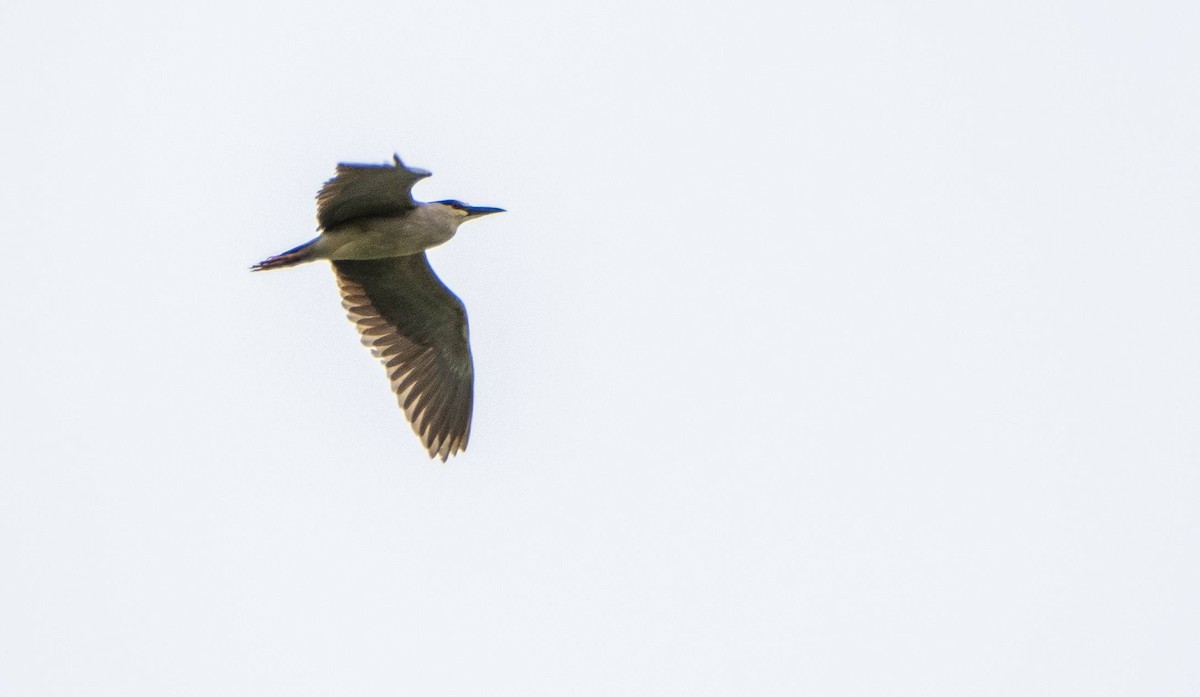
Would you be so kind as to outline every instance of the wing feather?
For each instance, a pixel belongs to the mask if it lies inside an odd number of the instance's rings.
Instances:
[[[470,431],[473,396],[473,366],[469,348],[467,316],[463,304],[434,274],[424,253],[409,256],[369,260],[340,260],[333,263],[345,310],[358,329],[364,343],[384,365],[400,407],[431,456],[444,460],[466,448]]]
[[[394,164],[363,164],[341,163],[337,165],[336,175],[325,183],[317,195],[318,221],[322,230],[329,230],[354,218],[397,215],[416,207],[411,192],[413,184],[431,175],[428,171],[406,167],[398,155],[394,155]]]

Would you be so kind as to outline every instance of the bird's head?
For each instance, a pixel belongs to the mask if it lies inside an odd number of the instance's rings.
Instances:
[[[458,217],[459,222],[463,222],[487,215],[500,212],[505,212],[503,208],[470,206],[458,200],[443,200],[434,202],[429,205],[436,205],[444,207]]]

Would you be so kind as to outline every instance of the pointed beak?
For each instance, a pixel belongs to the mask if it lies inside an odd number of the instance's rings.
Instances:
[[[494,207],[479,207],[469,206],[464,209],[469,213],[468,218],[474,218],[501,212],[505,212],[505,209]]]

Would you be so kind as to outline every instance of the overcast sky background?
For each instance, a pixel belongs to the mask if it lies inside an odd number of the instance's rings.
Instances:
[[[966,2],[690,3],[636,2],[145,4],[6,3],[0,11],[4,238],[0,513],[0,695],[555,695],[1197,695],[1200,691],[1200,236],[1200,4],[1193,2]],[[470,449],[446,465],[428,460],[343,311],[327,264],[250,275],[248,265],[313,237],[315,193],[338,161],[385,162],[394,152],[435,174],[414,191],[423,201],[454,197],[511,211],[470,224],[430,259],[470,312],[478,394]]]

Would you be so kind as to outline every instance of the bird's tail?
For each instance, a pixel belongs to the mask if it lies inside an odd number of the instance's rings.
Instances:
[[[288,267],[314,260],[313,247],[316,239],[306,243],[280,254],[272,256],[252,266],[250,271],[260,271]]]

